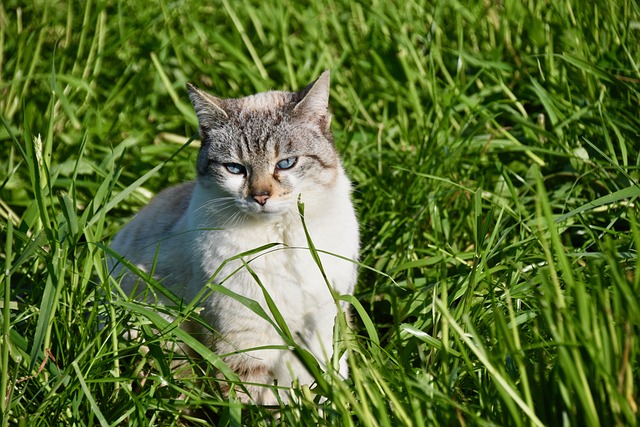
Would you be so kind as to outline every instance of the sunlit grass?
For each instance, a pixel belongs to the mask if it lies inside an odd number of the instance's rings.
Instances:
[[[150,3],[102,1],[80,3],[5,1],[0,7],[0,194],[1,288],[0,407],[3,425],[271,425],[277,422],[294,425],[637,425],[640,307],[639,245],[640,117],[640,6],[635,2],[446,1],[432,2],[312,2],[304,7],[290,2],[192,1]],[[331,102],[336,143],[352,181],[363,236],[360,275],[356,298],[343,298],[351,307],[354,331],[341,318],[336,347],[349,350],[351,377],[343,382],[333,370],[317,373],[318,387],[295,389],[294,403],[277,409],[248,406],[219,397],[213,366],[225,372],[220,358],[177,326],[182,318],[198,319],[191,301],[160,307],[134,302],[119,290],[104,261],[111,236],[160,189],[195,177],[196,122],[183,85],[189,80],[224,98],[273,89],[299,89],[329,67],[332,72]],[[196,354],[190,357],[167,349],[175,339],[190,343]],[[158,314],[163,311],[179,319],[171,323]],[[217,282],[206,291],[226,292]],[[312,369],[315,360],[298,350]]]

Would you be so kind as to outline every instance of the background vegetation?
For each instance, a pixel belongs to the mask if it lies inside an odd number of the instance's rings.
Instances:
[[[640,357],[640,276],[638,272],[640,171],[640,5],[634,0],[562,0],[316,1],[184,0],[151,2],[91,0],[85,2],[4,0],[0,5],[0,325],[0,409],[3,425],[265,425],[269,424],[394,426],[453,425],[637,425]],[[332,371],[318,377],[318,388],[299,390],[298,402],[275,411],[222,400],[211,386],[211,374],[176,375],[170,367],[174,355],[161,349],[159,342],[181,334],[157,316],[158,309],[127,300],[104,267],[105,247],[117,229],[161,188],[195,177],[196,144],[183,145],[197,130],[184,86],[188,80],[224,98],[270,89],[299,89],[330,67],[331,71],[335,139],[353,183],[362,230],[361,274],[354,308],[356,327],[353,336],[342,330],[351,354],[351,379],[340,382]],[[125,340],[130,323],[142,329],[140,340]],[[216,355],[199,348],[202,359],[220,365]]]

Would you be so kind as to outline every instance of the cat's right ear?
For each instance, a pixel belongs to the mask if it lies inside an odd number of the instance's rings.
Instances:
[[[297,117],[305,121],[318,124],[325,135],[330,135],[330,128],[331,116],[328,109],[330,77],[330,72],[326,69],[316,81],[312,83],[300,92],[302,98],[293,110],[293,114]]]
[[[223,107],[224,101],[205,92],[188,82],[186,85],[191,102],[198,118],[199,124],[201,129],[214,129],[220,127],[229,117]]]

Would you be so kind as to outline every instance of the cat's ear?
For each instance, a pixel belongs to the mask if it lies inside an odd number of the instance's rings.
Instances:
[[[223,107],[224,101],[201,90],[195,86],[189,83],[186,84],[190,99],[196,113],[201,129],[213,129],[221,126],[221,124],[228,120],[228,115]]]
[[[330,80],[330,72],[326,69],[317,80],[309,85],[300,93],[302,98],[294,108],[293,111],[294,115],[307,121],[318,123],[323,127],[323,130],[328,131],[331,117],[328,108]]]

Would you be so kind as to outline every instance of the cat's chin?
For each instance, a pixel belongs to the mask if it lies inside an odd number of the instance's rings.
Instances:
[[[252,211],[248,212],[244,212],[246,218],[251,222],[274,223],[280,222],[285,216],[285,212],[281,211],[276,211],[272,212],[268,211]]]
[[[257,212],[252,212],[248,214],[253,218],[268,220],[275,220],[280,218],[284,216],[284,212],[278,212],[261,211]]]
[[[291,210],[287,207],[279,205],[276,206],[267,204],[263,206],[247,204],[242,203],[239,207],[242,213],[251,218],[266,221],[273,221],[281,219],[285,214]]]

